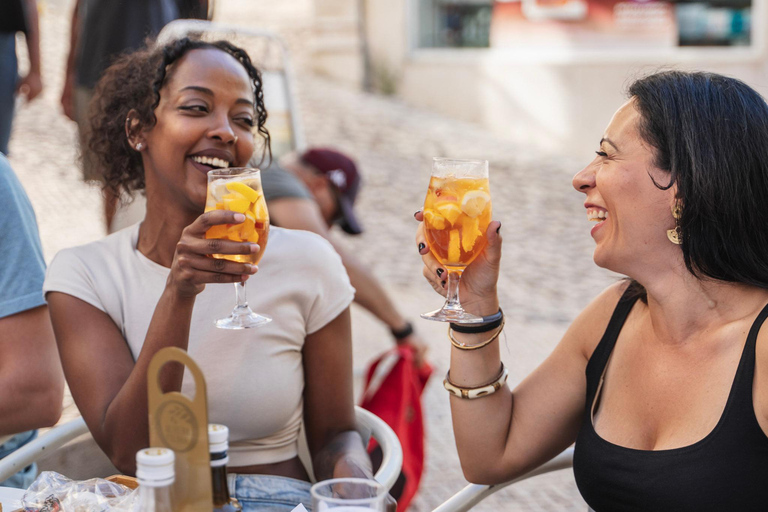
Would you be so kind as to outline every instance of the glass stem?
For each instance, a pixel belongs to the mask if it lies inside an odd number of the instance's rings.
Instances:
[[[246,298],[246,291],[244,282],[243,281],[235,283],[236,293],[236,309],[244,308],[248,308],[248,304]]]
[[[446,309],[456,311],[463,311],[459,299],[459,286],[462,273],[461,271],[449,270],[448,273],[446,302],[443,309]]]

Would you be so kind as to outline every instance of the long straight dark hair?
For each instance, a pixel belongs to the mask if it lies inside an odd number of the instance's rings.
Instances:
[[[656,183],[661,189],[676,185],[678,198],[682,207],[682,215],[678,222],[682,236],[682,249],[686,267],[697,278],[743,283],[768,289],[768,105],[757,92],[739,80],[712,73],[668,71],[651,75],[633,82],[628,91],[642,118],[639,125],[640,135],[655,151],[655,166],[669,173],[668,183]],[[645,299],[645,290],[636,282],[633,286]]]

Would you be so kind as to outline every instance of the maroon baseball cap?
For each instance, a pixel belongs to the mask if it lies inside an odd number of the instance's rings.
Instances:
[[[361,182],[361,178],[353,161],[345,155],[334,150],[323,148],[309,149],[302,154],[300,159],[304,164],[312,167],[328,178],[336,192],[340,213],[339,225],[346,232],[350,234],[359,234],[363,231],[354,213],[353,207]]]

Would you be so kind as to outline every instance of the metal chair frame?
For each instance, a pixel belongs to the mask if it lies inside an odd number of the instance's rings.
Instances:
[[[470,484],[437,507],[433,512],[464,512],[469,510],[487,497],[500,490],[508,486],[535,476],[555,471],[572,467],[573,455],[573,447],[570,447],[548,462],[537,468],[515,479],[495,485],[486,485]]]
[[[54,427],[37,438],[0,460],[0,481],[4,480],[53,451],[58,450],[68,443],[83,435],[89,433],[88,428],[82,417],[78,418]],[[392,429],[379,417],[368,411],[356,406],[355,413],[358,429],[364,441],[373,438],[381,445],[384,457],[381,465],[374,478],[388,489],[392,487],[398,478],[403,460],[402,448],[397,437]]]

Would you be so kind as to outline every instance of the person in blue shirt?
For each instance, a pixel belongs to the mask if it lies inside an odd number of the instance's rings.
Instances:
[[[0,391],[0,459],[35,438],[37,428],[52,426],[59,420],[62,407],[64,380],[50,319],[42,291],[45,272],[45,266],[34,212],[27,196],[6,158],[0,153],[0,253]],[[36,468],[32,464],[0,485],[27,488],[35,478]]]

